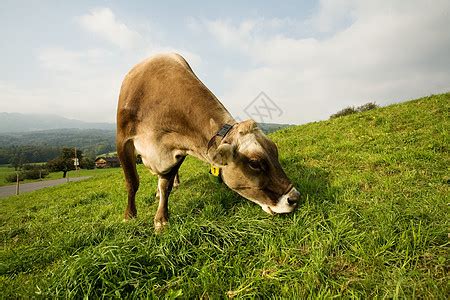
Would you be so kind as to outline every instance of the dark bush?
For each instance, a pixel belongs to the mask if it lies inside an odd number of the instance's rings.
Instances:
[[[47,170],[43,169],[35,169],[31,170],[28,170],[23,172],[23,175],[24,179],[38,179],[46,177],[49,173]]]
[[[368,102],[370,103],[367,103],[356,108],[360,112],[362,112],[374,109],[379,107],[376,103],[372,102]]]
[[[41,170],[46,169],[46,168],[45,164],[24,164],[22,167],[23,170]]]
[[[343,109],[334,114],[330,116],[330,120],[331,119],[348,115],[353,114],[360,112],[368,111],[379,107],[376,103],[372,102],[369,102],[367,103],[357,107],[356,108],[351,106]]]
[[[23,181],[25,179],[36,179],[45,178],[49,174],[48,170],[35,168],[36,169],[30,169],[19,172],[19,181]],[[17,178],[16,177],[16,173],[13,173],[6,176],[5,179],[6,182],[16,182]]]
[[[84,169],[94,169],[95,167],[95,161],[92,159],[88,157],[83,157],[81,160],[81,168]]]
[[[23,166],[22,164],[22,169],[25,170],[30,170],[35,169],[35,165],[28,164],[24,164]]]
[[[348,115],[356,113],[358,111],[353,107],[347,107],[330,116],[331,119]]]
[[[13,174],[10,174],[5,177],[5,181],[8,182],[15,182],[17,181],[17,177],[16,173],[11,173]],[[23,174],[21,173],[19,173],[19,181],[23,181],[24,179]]]

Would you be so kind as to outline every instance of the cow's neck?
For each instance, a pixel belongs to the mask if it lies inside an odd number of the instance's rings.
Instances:
[[[198,139],[196,143],[196,149],[192,149],[195,153],[192,154],[207,162],[210,162],[208,155],[208,145],[210,141],[225,124],[235,125],[238,122],[226,111],[220,114],[209,115],[207,120],[204,120],[204,125],[199,128],[199,134],[197,134]],[[215,145],[211,146],[215,148]]]

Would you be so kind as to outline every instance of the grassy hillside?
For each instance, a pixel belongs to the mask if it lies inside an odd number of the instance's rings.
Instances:
[[[170,227],[160,235],[153,234],[152,221],[157,205],[153,197],[157,180],[140,167],[141,187],[137,199],[139,218],[126,223],[122,222],[122,214],[126,204],[123,177],[118,169],[85,181],[0,200],[0,215],[2,244],[0,254],[0,298],[59,297],[63,298],[100,297],[158,297],[177,298],[278,297],[291,298],[343,296],[347,297],[428,298],[448,299],[449,291],[448,262],[449,142],[449,93],[332,120],[283,129],[270,136],[279,146],[282,164],[303,196],[303,203],[294,214],[270,217],[257,206],[242,198],[208,177],[206,165],[190,157],[181,168],[182,185],[172,193],[170,201]]]

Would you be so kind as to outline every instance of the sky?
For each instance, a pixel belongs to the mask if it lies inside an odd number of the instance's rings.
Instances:
[[[163,52],[177,52],[184,57],[201,80],[219,99],[238,121],[251,118],[265,122],[299,124],[326,119],[342,108],[372,102],[383,105],[434,94],[450,91],[450,0],[422,1],[363,1],[341,0],[305,1],[41,1],[0,0],[0,112],[51,114],[92,122],[115,122],[116,107],[122,79],[133,66],[149,56]]]

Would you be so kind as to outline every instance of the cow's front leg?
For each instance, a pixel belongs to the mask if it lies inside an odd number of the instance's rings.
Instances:
[[[179,186],[180,184],[180,176],[177,171],[177,174],[175,174],[175,177],[173,181],[172,187],[175,188]],[[156,187],[156,192],[155,197],[158,198],[159,198],[160,194],[159,189],[159,183],[157,189]],[[169,194],[171,191],[172,190],[169,190]]]
[[[175,188],[179,186],[180,184],[179,173],[177,172],[174,178],[173,184],[173,188]],[[159,185],[158,183],[157,190],[155,196],[156,198],[160,198],[160,192]]]
[[[185,158],[186,157],[181,157],[178,161],[176,165],[171,169],[171,171],[166,174],[159,175],[158,184],[159,201],[159,205],[154,219],[154,226],[156,231],[160,231],[168,222],[168,199],[173,187],[174,181],[179,169]]]
[[[159,200],[159,204],[154,220],[154,226],[156,231],[160,231],[168,222],[168,200],[172,187],[175,175],[168,174],[166,175],[159,175],[158,184]]]

